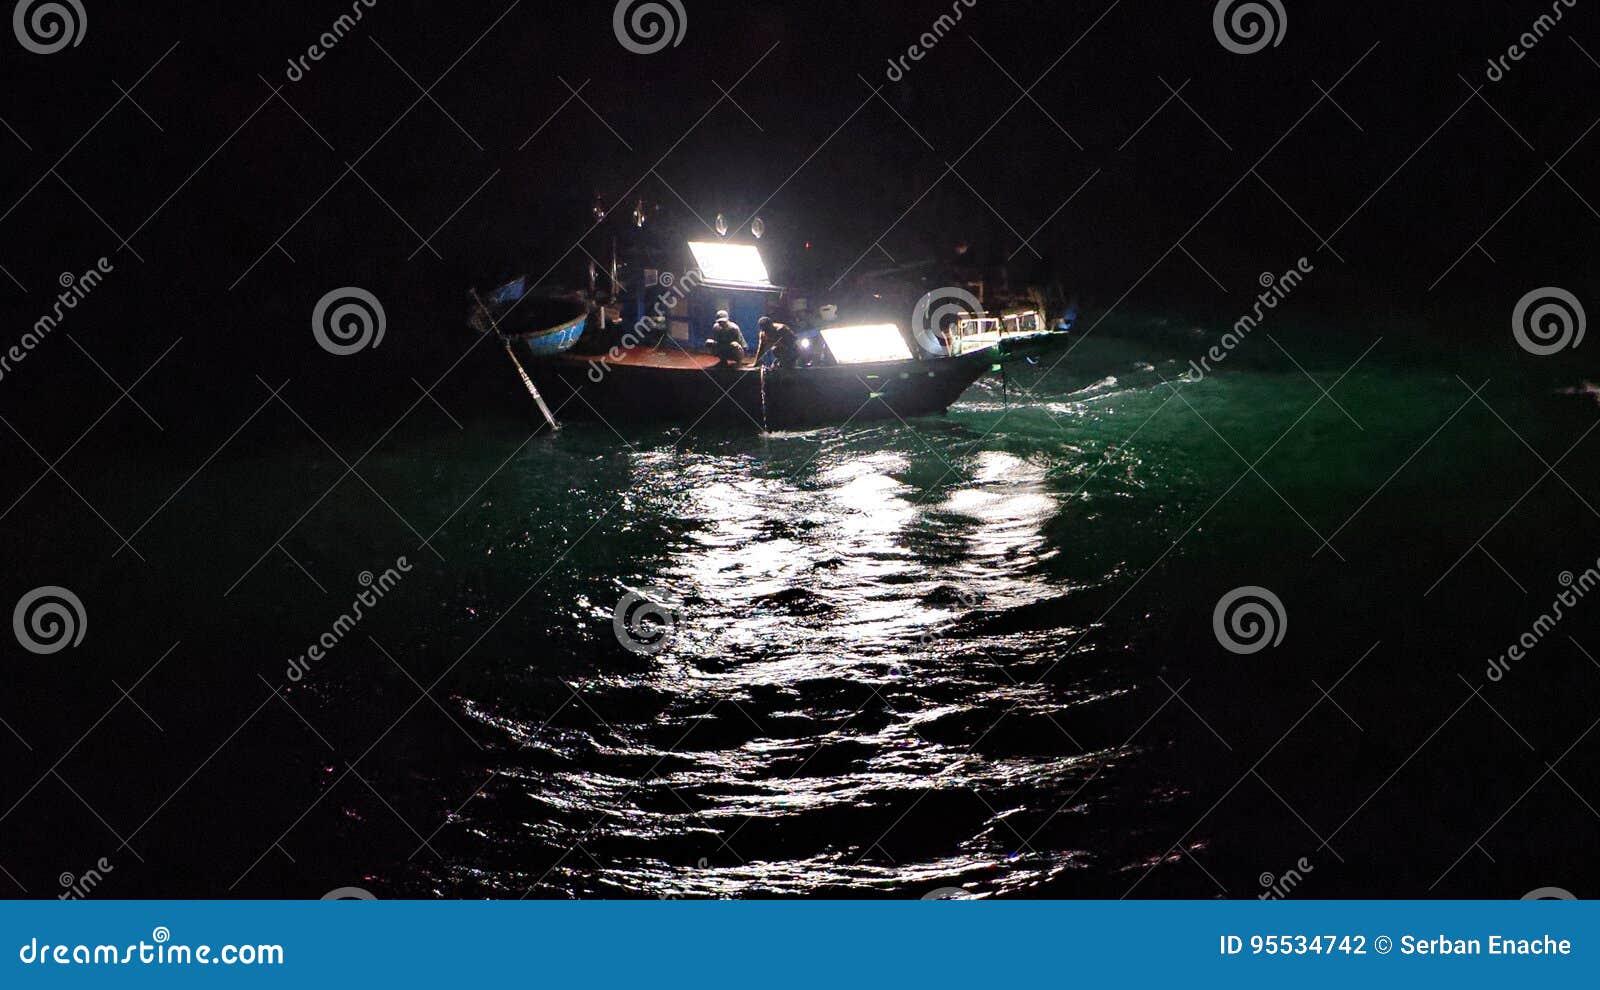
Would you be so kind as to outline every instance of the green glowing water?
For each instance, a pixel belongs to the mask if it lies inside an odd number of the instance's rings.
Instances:
[[[1599,682],[1595,609],[1579,609],[1510,675],[1491,683],[1484,669],[1549,606],[1562,571],[1583,572],[1600,554],[1594,397],[1561,393],[1586,379],[1575,353],[1534,361],[1508,340],[1467,352],[1426,343],[1403,328],[1260,329],[1203,381],[1183,374],[1213,340],[1181,322],[1121,320],[1008,377],[980,382],[946,417],[773,435],[580,424],[533,439],[508,371],[496,414],[467,416],[462,430],[425,405],[359,463],[360,481],[317,439],[232,454],[215,463],[139,542],[186,600],[184,653],[145,688],[192,748],[147,788],[163,794],[265,698],[268,703],[167,815],[210,814],[202,865],[143,876],[143,890],[309,896],[352,882],[389,894],[483,896],[917,895],[956,885],[981,894],[1249,896],[1305,858],[1303,895],[1517,895],[1538,885],[1596,879],[1580,848],[1593,816],[1552,777],[1482,840],[1495,859],[1461,852],[1589,725]],[[1248,656],[1223,650],[1212,625],[1217,601],[1241,585],[1268,588],[1284,605],[1282,644]],[[106,577],[92,591],[129,652],[161,651],[172,592]],[[667,647],[654,655],[624,649],[613,623],[619,602],[640,592],[674,613]],[[363,572],[381,574],[403,556],[411,569],[294,682],[287,669],[352,609]],[[371,444],[383,427],[307,416],[348,459]],[[184,474],[130,481],[128,499],[144,506]],[[1591,759],[1560,765],[1577,791],[1597,795]],[[185,853],[151,829],[147,857]],[[153,801],[130,797],[127,820],[138,821]],[[155,747],[134,724],[126,746]]]

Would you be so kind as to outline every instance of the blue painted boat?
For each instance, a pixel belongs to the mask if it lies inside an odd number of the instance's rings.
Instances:
[[[483,300],[489,314],[475,304],[468,320],[470,326],[482,333],[496,332],[525,357],[536,359],[558,356],[575,346],[586,328],[590,315],[590,305],[579,296],[544,296],[527,293],[526,278],[518,278],[494,290]]]
[[[587,307],[579,304],[582,310],[554,327],[517,334],[508,332],[506,337],[520,346],[530,358],[545,358],[557,356],[573,348],[583,333],[588,321]]]

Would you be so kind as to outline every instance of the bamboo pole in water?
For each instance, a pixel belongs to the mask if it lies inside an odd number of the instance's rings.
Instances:
[[[501,341],[508,356],[512,362],[528,392],[552,430],[559,430],[559,425],[547,404],[515,354],[511,341],[501,330],[493,314],[483,302],[474,288],[471,293],[474,300],[489,322],[492,328]]]

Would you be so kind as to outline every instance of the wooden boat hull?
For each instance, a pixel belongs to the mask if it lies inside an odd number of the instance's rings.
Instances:
[[[999,356],[1004,360],[1011,360],[1035,358],[1065,346],[1072,336],[1071,332],[1061,331],[1039,331],[1041,332],[1012,335],[1005,337],[998,345]]]
[[[708,355],[649,351],[585,358],[567,355],[535,363],[528,370],[560,416],[639,422],[667,422],[690,426],[711,422],[767,429],[790,429],[853,421],[913,417],[943,413],[978,378],[991,368],[996,353],[986,349],[948,358],[820,367],[771,369],[725,368]]]
[[[965,390],[991,368],[996,355],[988,349],[950,358],[804,369],[778,369],[766,373],[767,415],[770,428],[787,428],[862,419],[907,418],[944,413]]]

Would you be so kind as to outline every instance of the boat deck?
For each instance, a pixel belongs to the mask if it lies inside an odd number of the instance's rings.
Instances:
[[[591,361],[608,365],[676,370],[708,370],[720,366],[721,361],[711,354],[687,352],[674,347],[656,347],[638,346],[593,356],[567,355],[567,359],[587,362]]]

